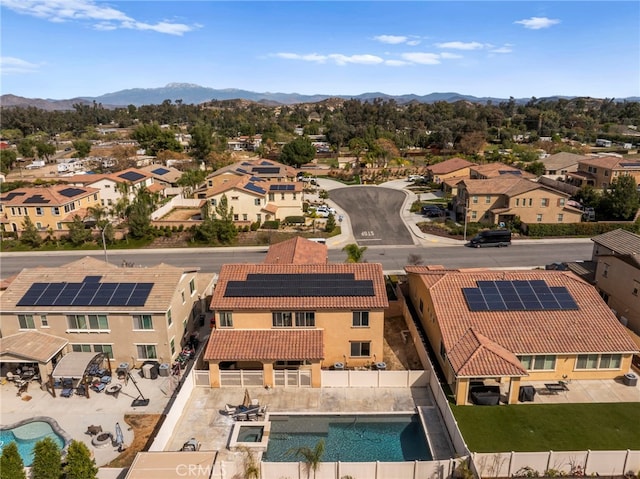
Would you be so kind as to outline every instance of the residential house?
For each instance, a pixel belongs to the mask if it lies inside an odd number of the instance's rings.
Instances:
[[[637,184],[640,184],[640,161],[624,158],[620,156],[605,156],[603,157],[592,157],[579,161],[577,171],[567,173],[567,182],[577,187],[590,186],[600,189],[608,189],[613,181],[622,176],[633,176]]]
[[[441,183],[446,180],[453,177],[459,177],[464,178],[469,177],[470,171],[470,167],[476,165],[476,164],[461,158],[452,158],[426,167],[428,179],[430,182]]]
[[[262,180],[286,182],[287,181],[296,181],[297,171],[295,168],[274,161],[262,159],[246,159],[224,167],[217,170],[206,178],[206,188],[212,188],[226,182],[235,177],[248,175],[254,178],[258,178]]]
[[[594,248],[592,260],[595,264],[594,282],[597,289],[623,325],[640,335],[640,235],[621,229],[617,229],[592,238]]]
[[[409,298],[414,307],[446,381],[452,387],[456,404],[468,404],[471,382],[495,379],[508,388],[507,401],[510,405],[518,401],[520,387],[531,382],[548,382],[568,380],[614,379],[629,372],[633,354],[639,350],[615,316],[593,287],[569,272],[534,270],[526,271],[468,270],[447,270],[442,267],[407,266]]]
[[[469,168],[469,179],[487,179],[512,176],[520,178],[535,179],[535,175],[518,168],[499,162],[492,162],[479,165],[475,165]]]
[[[139,169],[142,172],[152,177],[154,183],[162,185],[165,188],[178,188],[178,180],[182,177],[183,172],[173,167],[167,167],[155,164],[146,166]]]
[[[196,194],[197,198],[208,200],[212,212],[219,205],[223,197],[226,197],[229,209],[233,208],[233,221],[239,225],[248,225],[254,222],[261,223],[277,219],[282,220],[289,216],[303,216],[302,201],[303,186],[301,182],[290,182],[268,181],[247,175],[238,176],[234,175],[229,175],[215,186],[200,191]]]
[[[77,215],[84,219],[88,208],[100,205],[100,192],[97,188],[87,187],[74,187],[67,185],[56,185],[45,187],[31,187],[14,189],[0,196],[0,213],[2,217],[2,224],[6,231],[22,232],[25,218],[29,217],[38,230],[43,231],[51,229],[55,231],[68,230],[69,224],[73,222],[73,218]]]
[[[233,139],[227,140],[227,149],[234,151],[255,151],[261,147],[262,141],[262,135],[256,134],[257,135],[245,136],[239,136]]]
[[[212,291],[215,275],[200,273],[197,268],[181,268],[164,264],[143,268],[121,267],[89,257],[58,267],[39,267],[23,269],[3,293],[0,309],[0,332],[3,337],[30,331],[44,333],[67,341],[69,351],[106,353],[116,364],[133,361],[138,365],[145,360],[156,360],[162,363],[170,363],[181,351],[190,333],[196,328],[199,315],[205,311]]]
[[[537,182],[511,175],[504,176],[483,180],[463,180],[458,185],[458,194],[454,200],[454,208],[458,215],[464,217],[466,208],[469,221],[493,225],[512,222],[518,217],[524,223],[576,223],[581,221],[582,213],[579,209],[568,205],[569,194],[554,190]]]
[[[210,306],[215,315],[216,329],[212,330],[203,359],[209,363],[210,383],[214,388],[224,385],[229,374],[237,374],[237,370],[251,371],[254,383],[270,387],[286,385],[290,381],[313,387],[321,387],[321,368],[363,367],[383,360],[384,328],[384,311],[388,306],[382,265],[370,263],[327,264],[326,247],[303,239],[295,239],[270,251],[265,264],[230,264],[222,267]],[[285,256],[294,263],[284,264]]]
[[[579,162],[590,158],[588,156],[565,152],[559,152],[540,160],[544,165],[545,168],[543,176],[556,180],[565,181],[567,177],[568,173],[573,173],[578,171]]]

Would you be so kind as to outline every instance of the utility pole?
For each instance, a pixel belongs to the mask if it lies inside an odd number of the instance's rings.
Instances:
[[[467,232],[468,214],[468,207],[469,209],[468,203],[468,199],[465,199],[464,216],[464,227],[463,240],[466,241]]]

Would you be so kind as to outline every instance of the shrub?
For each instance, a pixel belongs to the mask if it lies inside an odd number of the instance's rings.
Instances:
[[[305,220],[304,216],[289,216],[285,218],[284,222],[287,224],[304,224]]]
[[[265,229],[271,229],[275,230],[279,229],[280,224],[279,220],[269,220],[271,221],[266,221],[262,224],[262,228]]]
[[[260,222],[253,222],[255,223],[251,223],[250,228],[251,231],[257,231],[260,227]]]

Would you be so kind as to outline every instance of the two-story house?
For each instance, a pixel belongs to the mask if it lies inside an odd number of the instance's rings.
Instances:
[[[2,217],[2,223],[5,230],[22,233],[25,218],[29,217],[38,230],[45,231],[50,229],[56,231],[67,230],[69,224],[73,222],[73,218],[77,215],[84,219],[88,208],[100,205],[101,198],[99,189],[90,187],[74,187],[66,185],[55,185],[46,187],[34,187],[20,188],[7,192],[0,197],[0,213]]]
[[[236,177],[248,175],[252,177],[270,181],[291,182],[296,181],[297,171],[295,168],[275,161],[263,159],[246,159],[216,170],[205,179],[205,186],[203,189],[216,187]]]
[[[606,156],[602,157],[592,157],[579,161],[577,171],[567,173],[567,182],[577,187],[590,186],[600,189],[608,189],[613,181],[622,176],[630,176],[634,177],[637,184],[640,184],[640,161],[616,156]]]
[[[443,190],[454,198],[458,193],[458,183],[464,179],[487,179],[501,177],[510,177],[509,174],[513,177],[535,179],[535,175],[515,167],[499,162],[492,162],[483,164],[470,166],[468,177],[455,176],[447,178],[443,182]]]
[[[23,269],[3,293],[0,309],[0,334],[4,337],[23,332],[35,331],[66,340],[68,351],[106,353],[116,366],[123,361],[135,367],[148,359],[170,364],[179,354],[188,338],[188,334],[198,327],[197,318],[204,312],[213,289],[215,275],[199,273],[197,268],[183,268],[162,264],[152,267],[137,268],[117,266],[89,257],[58,267],[39,267]]]
[[[210,306],[215,315],[216,327],[212,332],[203,359],[209,363],[210,383],[214,388],[227,384],[229,373],[237,375],[237,370],[251,371],[254,383],[270,387],[287,385],[287,381],[294,380],[299,384],[315,387],[321,387],[321,368],[363,367],[383,361],[384,327],[384,311],[388,306],[382,265],[370,263],[327,264],[326,246],[301,239],[295,239],[270,251],[265,264],[229,264],[222,267]],[[283,263],[288,259],[295,262]]]
[[[460,405],[469,403],[469,390],[472,382],[496,378],[503,387],[509,404],[518,403],[520,387],[535,382],[570,380],[615,379],[630,371],[633,354],[638,352],[638,347],[594,288],[570,272],[531,270],[527,271],[510,271],[484,270],[462,271],[426,266],[407,266],[409,294],[408,299],[412,302],[446,380],[454,392],[455,402]]]
[[[621,229],[617,229],[591,238],[594,243],[592,260],[595,264],[595,272],[593,280],[597,289],[623,325],[640,335],[640,235]]]
[[[582,212],[568,204],[569,194],[557,191],[531,180],[519,178],[512,175],[503,176],[484,180],[463,180],[458,185],[458,194],[454,200],[454,208],[458,214],[464,217],[465,209],[469,221],[492,225],[511,222],[518,216],[523,223],[576,223],[581,221]]]
[[[539,161],[543,163],[545,168],[543,176],[556,180],[565,181],[568,174],[578,171],[579,162],[589,159],[588,156],[565,152],[560,152],[539,160]]]
[[[476,164],[461,158],[452,158],[442,162],[431,165],[426,168],[427,172],[427,177],[430,182],[441,183],[449,179],[456,177],[465,178],[469,177],[470,167],[476,165]]]

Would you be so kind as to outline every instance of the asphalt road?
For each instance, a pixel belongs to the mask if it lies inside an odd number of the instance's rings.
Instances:
[[[407,195],[403,191],[375,186],[356,186],[354,187],[332,189],[330,193],[331,200],[341,207],[349,216],[354,237],[359,246],[398,245],[414,245],[414,239],[399,214]]]
[[[422,260],[422,264],[442,265],[451,268],[505,268],[542,266],[554,262],[587,260],[591,258],[593,242],[581,240],[571,241],[536,241],[528,240],[521,243],[514,239],[512,246],[505,248],[469,248],[462,245],[447,246],[436,244],[432,246],[369,246],[364,255],[364,260],[373,263],[382,263],[384,271],[402,271],[408,262],[409,255],[416,255]],[[108,251],[108,262],[121,266],[123,261],[131,263],[136,267],[149,266],[165,263],[182,267],[198,267],[204,272],[219,272],[223,264],[240,263],[259,263],[264,259],[267,247],[253,247],[249,248],[207,248],[185,249],[129,250],[118,250]],[[0,278],[6,278],[20,272],[23,268],[41,266],[57,266],[65,264],[88,255],[103,259],[104,255],[102,250],[86,251],[4,253],[0,254]],[[339,249],[329,249],[329,262],[345,262],[346,254]]]

